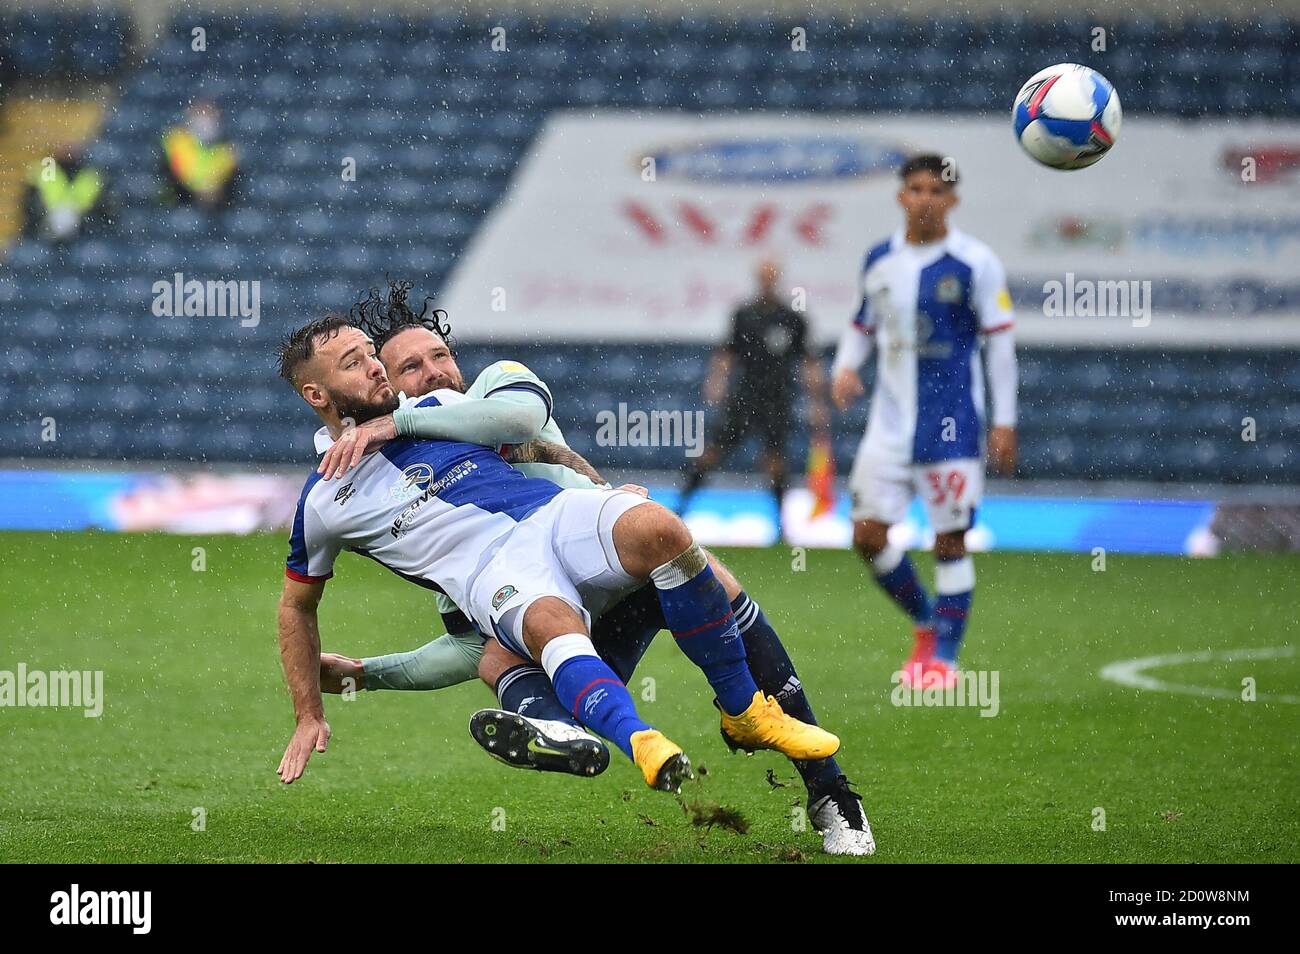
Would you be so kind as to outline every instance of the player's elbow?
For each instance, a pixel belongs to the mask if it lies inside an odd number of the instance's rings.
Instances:
[[[279,613],[282,618],[289,614],[314,616],[323,593],[323,583],[306,583],[286,578],[279,602]]]
[[[520,444],[532,441],[539,437],[548,419],[549,415],[545,405],[539,402],[535,404],[523,405],[512,405],[507,413],[503,414],[500,419],[500,444]]]

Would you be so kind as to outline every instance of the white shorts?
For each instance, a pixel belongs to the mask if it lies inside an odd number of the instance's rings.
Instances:
[[[977,459],[958,459],[922,464],[916,464],[887,459],[859,450],[850,475],[851,517],[854,521],[871,520],[890,525],[898,523],[905,519],[913,496],[920,496],[934,533],[946,533],[971,529],[975,511],[981,500],[984,480],[984,461]]]
[[[562,598],[581,614],[590,631],[592,617],[644,582],[626,574],[617,556],[612,535],[614,523],[627,511],[648,501],[645,497],[626,491],[595,489],[566,489],[511,530],[495,553],[470,585],[467,610],[482,632],[495,638],[514,654],[532,659],[523,639],[523,613],[537,599],[547,596]]]

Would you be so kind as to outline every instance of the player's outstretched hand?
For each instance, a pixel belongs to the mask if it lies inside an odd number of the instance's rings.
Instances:
[[[1014,472],[1017,460],[1017,437],[1015,429],[1007,426],[996,426],[990,429],[988,439],[988,456],[989,462],[997,472],[1005,476],[1011,476]]]
[[[358,426],[346,428],[326,452],[317,470],[327,481],[344,476],[348,471],[357,466],[365,455],[398,436],[391,414],[385,415]]]
[[[847,411],[857,398],[861,397],[864,393],[864,388],[859,374],[851,368],[842,368],[835,376],[832,382],[831,389],[832,400],[841,412]]]
[[[285,752],[277,771],[282,783],[289,784],[301,777],[313,750],[320,752],[325,752],[331,733],[328,723],[324,719],[306,718],[299,722]]]

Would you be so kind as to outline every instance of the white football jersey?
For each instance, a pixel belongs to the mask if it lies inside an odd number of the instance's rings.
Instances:
[[[1010,328],[1013,314],[1003,266],[987,245],[951,227],[943,240],[925,245],[908,245],[901,230],[869,251],[861,273],[862,304],[853,321],[857,330],[875,337],[877,372],[863,452],[889,460],[912,463],[983,457],[984,386],[979,346],[981,335]]]
[[[515,526],[562,491],[552,481],[526,476],[511,466],[492,448],[451,441],[398,439],[365,456],[359,465],[342,479],[326,482],[314,471],[304,485],[293,524],[286,575],[302,582],[319,582],[330,578],[337,553],[346,549],[367,556],[410,581],[444,593],[463,607],[470,583],[493,554],[502,538]],[[441,390],[411,402],[420,407],[467,400],[460,392]]]

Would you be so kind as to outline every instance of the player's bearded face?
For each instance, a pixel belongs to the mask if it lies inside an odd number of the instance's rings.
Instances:
[[[395,389],[412,397],[417,397],[439,389],[452,389],[463,393],[465,389],[464,379],[445,341],[437,334],[425,328],[412,328],[398,334],[385,343],[381,357],[389,378]]]
[[[400,404],[397,394],[385,378],[381,385],[377,386],[372,382],[366,382],[357,392],[347,393],[330,389],[330,396],[341,420],[349,419],[358,424],[389,414],[396,410]]]
[[[340,420],[350,420],[357,424],[391,413],[400,405],[396,393],[388,380],[384,367],[375,355],[373,344],[367,336],[356,330],[345,330],[320,349],[318,356],[324,379],[323,388]]]

